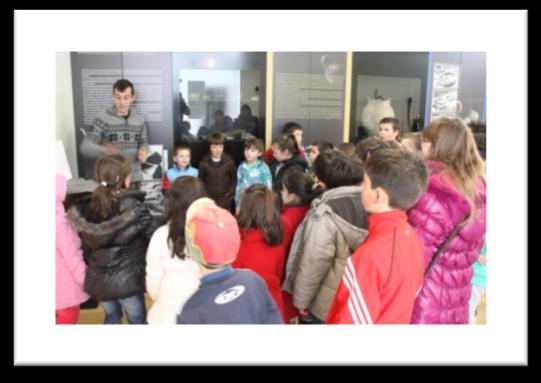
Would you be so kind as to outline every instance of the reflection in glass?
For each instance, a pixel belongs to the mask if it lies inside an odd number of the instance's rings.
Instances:
[[[245,139],[251,136],[262,137],[258,121],[260,81],[261,77],[259,70],[228,70],[206,69],[181,69],[179,73],[180,81],[180,93],[186,95],[187,103],[191,111],[190,115],[185,116],[185,120],[181,126],[181,138],[191,141],[204,138],[213,132],[222,132],[230,139]]]
[[[359,75],[357,76],[356,113],[356,126],[360,127],[364,137],[368,136],[377,135],[378,128],[380,120],[385,117],[396,117],[400,122],[402,131],[411,131],[416,119],[420,119],[421,109],[421,78],[415,78]]]

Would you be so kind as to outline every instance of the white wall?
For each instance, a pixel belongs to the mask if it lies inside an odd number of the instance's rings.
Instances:
[[[62,140],[66,153],[72,176],[78,178],[78,171],[76,149],[74,110],[72,86],[71,65],[69,52],[56,52],[56,139]]]

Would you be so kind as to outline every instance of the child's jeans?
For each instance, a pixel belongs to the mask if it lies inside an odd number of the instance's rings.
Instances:
[[[78,320],[80,312],[80,308],[79,305],[75,305],[77,306],[73,306],[58,310],[55,311],[56,320],[56,324],[76,324]]]
[[[121,324],[122,314],[123,316],[122,308],[126,312],[127,318],[129,324],[146,324],[146,310],[144,298],[144,294],[140,293],[126,298],[116,300],[102,301],[101,303],[105,312],[105,319],[104,324]]]
[[[480,286],[476,285],[472,285],[471,295],[469,305],[469,323],[472,324],[476,324],[477,314],[477,309],[481,300],[482,295],[485,290],[485,287]]]

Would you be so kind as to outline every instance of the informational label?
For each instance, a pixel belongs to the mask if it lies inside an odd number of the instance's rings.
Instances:
[[[136,99],[133,106],[146,122],[160,122],[164,120],[163,111],[164,102],[163,97],[164,90],[163,89],[163,71],[158,69],[125,69],[125,76],[132,81],[136,90]]]
[[[300,119],[319,120],[341,120],[343,113],[343,99],[344,95],[343,86],[344,80],[343,75],[336,75],[330,80],[326,75],[320,74],[284,73],[276,72],[275,77],[276,84],[274,97],[275,103],[275,119],[296,120]]]
[[[94,118],[108,108],[112,106],[112,87],[116,80],[120,77],[121,71],[120,69],[89,69],[85,68],[81,70],[81,78],[82,88],[84,125],[91,125]]]

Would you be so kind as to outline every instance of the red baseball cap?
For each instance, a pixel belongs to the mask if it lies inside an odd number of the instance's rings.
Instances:
[[[217,206],[214,201],[209,198],[200,198],[192,203],[186,213],[185,240],[189,252],[197,262],[209,268],[220,268],[232,263],[236,259],[240,245],[240,235],[236,219],[231,213],[224,209]]]

